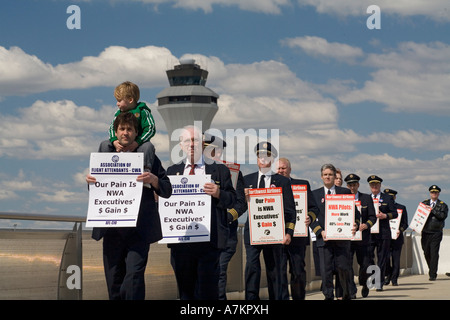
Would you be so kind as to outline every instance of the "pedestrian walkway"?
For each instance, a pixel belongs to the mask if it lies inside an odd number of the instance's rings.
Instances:
[[[435,281],[428,281],[428,275],[409,275],[407,276],[403,276],[398,279],[398,286],[386,285],[383,287],[383,291],[370,290],[369,296],[365,298],[362,298],[361,293],[361,287],[358,287],[358,291],[356,300],[435,300],[450,300],[450,277],[445,275],[439,275]],[[305,300],[323,300],[324,298],[323,294],[319,291],[307,292]]]

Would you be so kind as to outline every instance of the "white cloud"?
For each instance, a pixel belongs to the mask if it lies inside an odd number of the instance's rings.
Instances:
[[[74,102],[66,100],[45,102],[38,100],[29,107],[20,109],[17,115],[5,115],[0,118],[0,136],[4,137],[0,141],[0,156],[7,156],[19,158],[44,159],[54,159],[85,155],[97,149],[101,139],[108,139],[107,130],[116,109],[112,106],[104,106],[97,110],[84,106],[77,106]]]
[[[450,45],[442,42],[416,43],[411,41],[399,43],[396,48],[385,48],[382,53],[365,53],[359,48],[340,43],[333,43],[323,38],[306,36],[297,38],[285,39],[281,42],[292,48],[299,47],[310,55],[322,57],[332,57],[340,61],[375,70],[370,73],[371,79],[360,86],[354,79],[330,79],[326,85],[308,86],[311,90],[316,89],[325,94],[331,94],[344,104],[350,104],[371,101],[386,105],[386,111],[394,112],[424,113],[450,115],[450,97],[448,93],[450,89]]]
[[[356,103],[364,101],[374,101],[387,105],[387,111],[395,112],[434,113],[439,112],[446,115],[450,114],[449,104],[450,80],[448,74],[450,70],[450,45],[439,42],[424,44],[410,42],[400,43],[397,49],[391,49],[381,54],[370,54],[363,64],[377,69],[372,74],[372,80],[366,81],[363,87],[350,90],[338,96],[339,100],[344,103]]]
[[[0,200],[10,200],[19,198],[19,195],[16,193],[10,190],[2,189],[0,189]]]
[[[300,6],[310,6],[315,7],[317,12],[341,17],[354,16],[369,17],[366,11],[369,6],[376,4],[381,8],[382,15],[386,14],[403,17],[408,17],[418,15],[422,15],[437,21],[449,21],[450,17],[447,0],[435,0],[431,1],[425,0],[379,0],[375,2],[371,0],[287,0],[133,0],[153,5],[158,12],[158,5],[167,4],[171,5],[176,8],[180,8],[190,10],[201,10],[207,13],[212,13],[214,6],[225,7],[235,6],[242,10],[267,14],[281,14],[283,9],[288,9],[292,7],[297,3]]]
[[[88,88],[98,86],[116,86],[118,82],[128,80],[139,83],[141,87],[149,87],[162,86],[167,84],[165,73],[166,69],[176,63],[177,59],[165,48],[150,46],[135,49],[116,46],[108,47],[96,57],[92,56],[84,57],[81,61],[53,66],[42,61],[36,56],[28,54],[18,47],[11,47],[9,50],[0,46],[0,67],[2,74],[0,81],[0,96],[17,95],[42,92],[59,89],[71,89]]]
[[[53,192],[46,193],[42,192],[37,192],[36,197],[37,201],[43,202],[62,203],[72,203],[83,202],[87,200],[87,196],[86,193],[75,192],[69,191],[62,189],[64,190],[57,190]]]
[[[309,83],[298,78],[289,68],[286,64],[274,60],[262,61],[246,64],[231,64],[225,65],[218,57],[207,57],[203,55],[195,54],[186,54],[179,59],[192,58],[202,67],[208,70],[210,74],[206,85],[220,94],[222,93],[236,95],[243,95],[251,97],[267,96],[271,95],[279,97],[301,99],[302,101],[319,100],[324,100],[319,92]]]
[[[254,97],[222,95],[219,102],[220,104],[219,110],[212,123],[212,127],[219,128],[276,128],[283,132],[290,130],[297,129],[302,130],[316,128],[325,128],[334,127],[338,116],[336,106],[330,101],[302,101],[299,99],[285,99],[277,97],[268,96]]]
[[[287,46],[291,48],[300,48],[308,54],[310,55],[317,56],[329,57],[338,60],[346,61],[351,62],[355,59],[363,56],[363,52],[361,48],[356,47],[348,45],[343,43],[333,42],[328,42],[326,39],[314,36],[305,36],[303,37],[289,38],[281,40],[281,44]]]
[[[397,48],[386,48],[383,53],[378,54],[372,53],[368,55],[364,65],[379,69],[395,69],[405,74],[414,75],[425,72],[428,73],[433,73],[450,72],[450,45],[439,41],[427,43],[418,43],[410,41],[405,42],[400,42]]]
[[[360,0],[356,1],[352,0],[296,0],[300,6],[312,6],[316,8],[317,12],[344,17],[347,16],[353,16],[368,17],[371,15],[366,13],[368,7],[375,4],[379,6],[381,10],[382,22],[383,20],[383,15],[388,14],[401,17],[408,17],[418,15],[425,16],[437,21],[450,21],[450,14],[448,8],[448,0],[435,0],[431,1],[425,0],[398,0],[394,1],[390,0],[380,0],[376,1],[370,0]]]
[[[425,44],[410,42],[400,43],[397,49],[380,55],[370,54],[365,64],[378,68],[373,74],[373,80],[366,82],[365,86],[361,89],[342,97],[342,101],[357,101],[362,97],[386,104],[391,112],[417,112],[450,114],[449,108],[450,100],[448,93],[450,89],[450,78],[448,74],[450,70],[450,45],[440,42],[434,42]]]
[[[391,133],[383,132],[371,133],[367,139],[367,142],[376,143],[381,141],[389,143],[399,148],[404,148],[417,151],[446,151],[450,150],[450,134],[438,131],[434,132],[427,131],[423,132],[411,129],[409,130],[403,130]]]
[[[173,4],[174,7],[192,10],[201,10],[207,13],[211,13],[213,10],[213,6],[219,6],[223,7],[236,6],[241,10],[264,13],[267,14],[280,14],[282,7],[289,6],[291,5],[291,0],[135,0],[145,3],[158,5],[164,3]]]

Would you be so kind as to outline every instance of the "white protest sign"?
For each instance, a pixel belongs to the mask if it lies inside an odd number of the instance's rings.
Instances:
[[[398,217],[394,219],[390,219],[389,221],[391,232],[391,239],[395,240],[396,239],[397,239],[399,235],[398,232],[400,225],[401,218],[403,210],[401,209],[397,209],[398,215]]]
[[[329,240],[351,240],[353,237],[352,231],[355,215],[355,194],[337,194],[335,195],[327,195],[325,203],[326,206],[325,211],[325,226],[326,238]]]
[[[358,229],[355,234],[352,238],[352,241],[362,241],[362,231],[361,231]],[[355,205],[358,210],[361,214],[362,217],[362,208],[361,201],[355,201]]]
[[[421,233],[431,211],[431,207],[430,207],[426,205],[421,202],[418,206],[410,224],[409,227],[411,229],[418,233]]]
[[[170,198],[159,198],[159,212],[163,237],[158,243],[184,243],[205,242],[210,241],[211,207],[211,196],[205,193],[203,189],[205,183],[211,182],[211,175],[189,175],[185,176],[177,175],[169,175],[172,186],[172,194]]]
[[[296,210],[296,220],[294,232],[294,237],[308,237],[308,230],[305,224],[305,222],[308,210],[307,205],[307,185],[293,185],[291,186],[293,193]]]
[[[232,184],[234,189],[236,190],[238,177],[239,176],[240,164],[238,164],[230,162],[222,161],[224,165],[226,165],[230,171]]]
[[[378,217],[375,223],[371,228],[371,233],[379,233],[379,219]],[[379,213],[379,199],[375,198],[374,197],[373,201],[375,212],[376,217]]]
[[[283,242],[285,234],[284,214],[282,196],[282,188],[262,188],[258,189],[249,189],[249,199],[248,214],[250,233],[250,241],[251,245],[278,244]]]
[[[89,201],[86,227],[135,227],[139,211],[142,193],[143,183],[136,181],[136,177],[142,173],[143,167],[143,154],[130,152],[128,153],[91,153],[89,174],[96,178],[96,183],[89,185]]]

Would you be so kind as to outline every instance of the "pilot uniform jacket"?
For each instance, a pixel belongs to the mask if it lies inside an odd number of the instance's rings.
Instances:
[[[307,180],[299,179],[295,179],[291,178],[291,185],[306,185],[307,187],[307,207],[308,213],[307,213],[309,217],[311,222],[315,220],[316,220],[317,217],[319,213],[319,209],[314,198],[309,182]],[[306,237],[292,237],[292,242],[291,240],[290,246],[305,245],[309,245],[310,241],[309,228],[308,229],[308,236]]]
[[[172,186],[168,178],[159,158],[156,156],[152,167],[151,172],[158,177],[159,186],[159,190],[155,190],[152,188],[143,187],[140,205],[136,227],[106,228],[93,228],[92,234],[92,238],[96,240],[103,238],[109,229],[114,229],[118,231],[123,235],[136,231],[143,240],[147,243],[153,243],[162,239],[161,224],[157,206],[155,199],[154,192],[160,197],[167,198],[171,196],[172,192]]]
[[[244,185],[244,179],[243,175],[241,171],[239,171],[238,176],[236,187],[236,200],[235,204],[232,208],[228,208],[228,220],[230,232],[230,237],[233,239],[237,237],[238,219],[242,214],[246,212],[248,208],[247,203],[245,196]]]
[[[283,248],[285,247],[280,244],[266,245],[250,245],[250,234],[249,219],[247,219],[244,229],[244,242],[246,249],[245,284],[245,300],[260,300],[259,295],[261,271],[261,267],[259,261],[261,251],[263,251],[268,286],[269,300],[277,300],[288,299],[289,295],[286,274],[286,261]],[[296,218],[295,204],[290,179],[281,175],[273,173],[270,177],[270,185],[265,187],[282,187],[282,199],[283,203],[285,227],[285,234],[289,234],[292,240]],[[259,172],[255,172],[244,176],[245,187],[251,189],[258,188],[258,182]],[[249,215],[253,213],[249,212]]]
[[[211,202],[211,227],[210,242],[215,248],[224,249],[226,246],[229,233],[227,208],[233,208],[236,201],[236,192],[233,187],[229,169],[224,165],[213,162],[212,164],[205,163],[205,174],[211,175],[211,179],[220,186],[220,199],[212,197]],[[183,175],[185,168],[185,161],[171,166],[167,170],[167,175]],[[179,244],[170,244],[169,247]]]
[[[379,219],[379,233],[372,233],[373,239],[391,239],[391,232],[389,220],[394,219],[398,217],[397,209],[395,206],[394,200],[392,196],[386,193],[381,193],[379,201],[379,212],[382,213],[387,214],[387,219]]]
[[[290,179],[278,174],[271,175],[271,180],[270,185],[274,187],[282,187],[282,195],[284,212],[285,230],[285,234],[290,234],[292,239],[295,225],[296,217],[295,204],[292,191]],[[244,176],[245,188],[258,188],[258,172],[255,172]],[[247,246],[250,244],[249,225],[249,219],[247,219],[244,229],[244,242]]]
[[[317,205],[319,209],[319,214],[316,220],[311,221],[310,227],[312,231],[316,234],[316,243],[318,247],[324,246],[324,241],[321,232],[325,230],[325,212],[326,214],[325,205],[325,192],[324,187],[319,187],[321,188],[316,189],[312,192],[314,196]],[[335,190],[336,194],[351,194],[350,189],[342,187],[335,186]],[[355,222],[359,228],[360,214],[359,210],[355,209]],[[335,240],[341,242],[343,240]]]
[[[362,232],[362,241],[355,241],[351,244],[362,245],[370,245],[370,228],[375,224],[377,219],[374,206],[372,197],[368,194],[358,192],[358,199],[361,203],[361,223],[365,223],[370,227]]]
[[[445,220],[448,215],[448,208],[447,204],[442,201],[437,199],[435,207],[431,211],[429,216],[423,228],[422,233],[432,233],[441,232],[445,225]],[[432,200],[428,199],[423,201],[424,204],[430,206],[430,201]]]

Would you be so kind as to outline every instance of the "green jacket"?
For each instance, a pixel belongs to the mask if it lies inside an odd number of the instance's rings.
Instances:
[[[156,131],[155,124],[150,108],[143,102],[139,102],[134,110],[127,111],[132,113],[138,118],[139,122],[139,129],[138,134],[135,140],[139,145],[143,144],[144,142],[148,142],[154,136]],[[114,130],[114,126],[113,126],[115,118],[122,112],[119,110],[117,110],[111,123],[109,130],[109,136],[110,136],[109,140],[112,142],[117,140]]]

